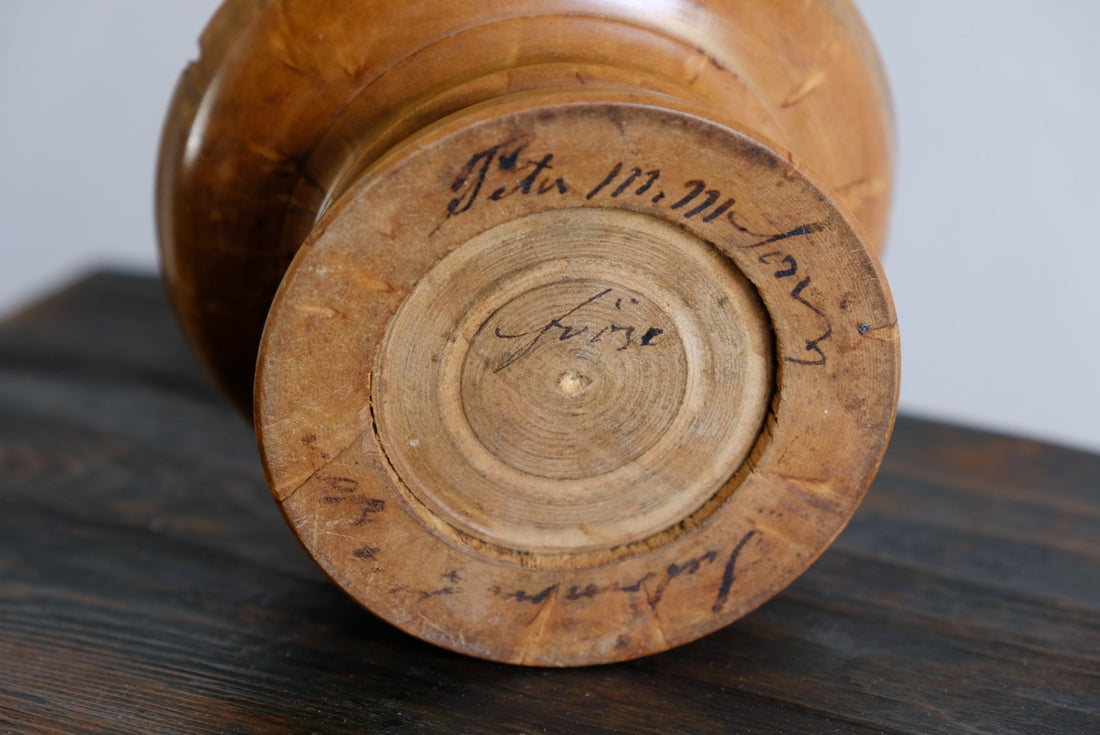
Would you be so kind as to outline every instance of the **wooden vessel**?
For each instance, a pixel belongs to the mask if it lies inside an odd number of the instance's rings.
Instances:
[[[212,20],[173,100],[162,147],[157,196],[165,280],[186,332],[220,384],[239,405],[251,408],[273,496],[305,548],[335,581],[374,613],[421,638],[471,655],[523,664],[580,665],[634,658],[698,638],[755,608],[806,569],[850,518],[881,459],[896,411],[898,356],[896,318],[878,262],[889,202],[891,132],[885,88],[872,45],[850,3],[758,0],[746,2],[547,0],[481,4],[229,0]]]

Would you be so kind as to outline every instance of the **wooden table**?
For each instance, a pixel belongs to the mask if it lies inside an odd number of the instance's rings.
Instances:
[[[180,337],[155,279],[101,272],[0,323],[0,732],[67,733],[136,732],[720,733],[933,732],[1100,733],[1100,455],[902,417],[883,467],[866,501],[839,540],[802,578],[758,611],[702,641],[636,662],[574,670],[526,669],[468,659],[418,642],[363,612],[323,577],[302,552],[269,498],[249,428],[212,389]]]

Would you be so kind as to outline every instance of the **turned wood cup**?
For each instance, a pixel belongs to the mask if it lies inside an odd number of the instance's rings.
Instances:
[[[740,617],[778,592],[811,564],[849,520],[880,462],[895,417],[899,360],[895,314],[877,258],[887,224],[892,144],[886,90],[874,49],[853,7],[845,1],[533,0],[482,3],[285,0],[229,0],[215,15],[177,89],[164,134],[157,185],[163,275],[185,331],[226,394],[251,413],[274,498],[307,551],[333,580],[372,612],[422,639],[475,656],[521,664],[580,665],[633,658],[691,641]]]

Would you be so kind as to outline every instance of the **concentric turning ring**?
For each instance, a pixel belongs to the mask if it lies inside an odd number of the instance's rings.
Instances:
[[[688,232],[649,216],[619,209],[559,209],[506,222],[466,242],[423,278],[392,319],[379,355],[373,399],[379,439],[403,486],[426,508],[460,531],[492,544],[523,552],[578,552],[629,544],[674,526],[699,509],[740,466],[759,434],[772,391],[770,332],[754,288],[713,248]]]

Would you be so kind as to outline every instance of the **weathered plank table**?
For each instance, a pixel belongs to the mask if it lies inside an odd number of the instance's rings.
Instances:
[[[215,394],[183,344],[154,278],[97,274],[0,323],[0,732],[52,733],[153,732],[726,733],[735,732],[1100,733],[1100,457],[1040,443],[903,418],[873,489],[847,530],[807,574],[761,609],[721,632],[677,650],[625,664],[570,670],[528,669],[482,662],[438,650],[392,629],[353,604],[314,568],[285,526],[267,492],[249,427]]]

